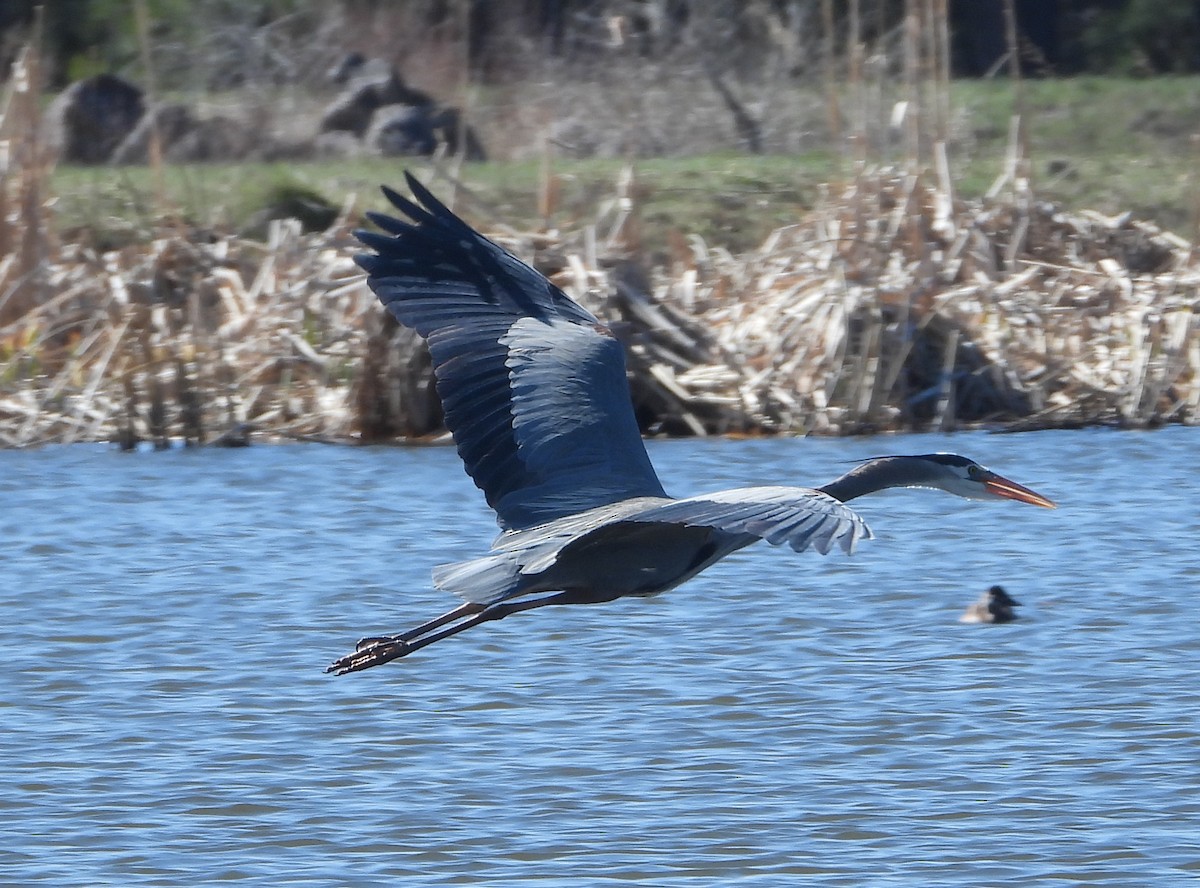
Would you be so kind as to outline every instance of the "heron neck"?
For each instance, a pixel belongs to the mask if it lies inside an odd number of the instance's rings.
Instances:
[[[897,456],[876,458],[861,464],[845,474],[817,489],[840,501],[845,502],[861,496],[894,487],[934,486],[934,469],[927,460],[913,457]]]

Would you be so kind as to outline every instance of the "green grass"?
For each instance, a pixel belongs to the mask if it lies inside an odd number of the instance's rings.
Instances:
[[[1136,79],[1097,77],[1025,81],[1024,86],[1024,112],[1037,195],[1072,209],[1095,209],[1112,215],[1129,210],[1186,236],[1192,234],[1200,163],[1200,151],[1193,139],[1200,131],[1200,77]],[[1014,109],[1012,87],[1004,81],[965,81],[954,84],[953,103],[974,147],[960,149],[957,154],[967,156],[964,192],[973,194],[983,183],[975,180],[971,171],[998,170],[1005,144],[1008,121]]]
[[[1137,79],[1097,77],[1033,80],[1024,81],[1024,100],[1031,139],[1038,149],[1051,153],[1107,154],[1113,150],[1148,153],[1186,153],[1189,137],[1200,127],[1200,78],[1190,76]],[[961,81],[954,83],[952,102],[975,129],[1002,136],[1013,108],[1012,88],[1006,81]]]
[[[772,230],[792,222],[816,201],[819,184],[837,176],[838,161],[830,155],[816,154],[786,157],[713,154],[701,156],[645,159],[634,161],[635,189],[643,246],[654,260],[664,258],[669,230],[699,236],[712,246],[722,246],[737,252],[758,247]],[[618,160],[556,161],[553,168],[561,183],[557,209],[549,224],[566,228],[595,218],[599,203],[616,195],[616,184],[626,163]],[[487,164],[469,169],[469,183],[483,195],[499,218],[532,228],[543,223],[537,217],[538,162],[518,164]]]
[[[62,167],[54,173],[53,188],[58,197],[57,218],[65,237],[90,239],[99,246],[112,247],[151,236],[162,220],[176,218],[211,229],[241,231],[255,228],[255,215],[278,201],[279,193],[303,188],[339,208],[352,193],[358,210],[387,208],[378,186],[386,183],[403,190],[403,170],[408,166],[420,173],[425,163],[416,157],[407,163],[402,159],[368,159],[277,164],[215,164],[175,166],[165,169],[164,200],[158,201],[154,173],[143,167],[94,168]],[[771,157],[732,154],[635,161],[638,205],[646,246],[656,255],[665,249],[667,231],[674,228],[737,251],[755,247],[775,228],[793,221],[815,200],[819,184],[836,174],[838,162],[830,156]],[[538,218],[539,161],[486,163],[464,167],[463,179],[481,203],[463,205],[468,217],[505,223],[519,229],[574,226],[594,220],[601,202],[613,196],[624,163],[616,160],[556,161],[553,171],[561,178],[560,195],[550,220]]]
[[[1138,79],[1092,78],[1026,81],[1025,109],[1036,194],[1075,210],[1089,208],[1112,214],[1128,210],[1186,235],[1191,234],[1200,160],[1192,135],[1200,132],[1200,77]],[[354,193],[358,209],[384,209],[377,187],[381,182],[401,186],[404,159],[361,159],[317,162],[180,166],[166,168],[163,200],[157,198],[153,173],[147,168],[59,168],[51,185],[58,197],[57,222],[65,237],[90,239],[99,246],[114,246],[151,237],[165,217],[219,230],[254,231],[264,209],[279,203],[283,194],[304,191],[338,208]],[[670,230],[702,236],[709,244],[739,252],[758,246],[772,229],[793,221],[817,201],[822,184],[847,178],[852,165],[831,150],[788,156],[752,156],[728,153],[635,160],[642,245],[653,262],[665,258]],[[554,160],[553,170],[561,179],[560,199],[552,220],[538,219],[537,197],[539,161],[485,163],[464,167],[463,178],[487,208],[465,206],[466,215],[482,222],[504,222],[516,228],[568,227],[594,219],[601,201],[613,195],[622,160]],[[1007,81],[966,81],[953,84],[954,137],[949,154],[959,196],[980,197],[1001,172],[1014,96]],[[410,165],[419,171],[424,162],[414,158]]]

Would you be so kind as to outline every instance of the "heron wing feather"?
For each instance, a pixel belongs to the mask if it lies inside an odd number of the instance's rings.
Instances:
[[[415,330],[428,341],[446,421],[467,469],[506,529],[526,528],[570,514],[637,496],[663,496],[663,491],[642,443],[630,400],[622,347],[602,324],[547,279],[465,224],[410,175],[407,182],[420,205],[385,189],[388,198],[410,221],[374,214],[370,217],[386,234],[357,232],[359,239],[376,253],[355,257],[380,300],[399,322]]]
[[[810,546],[822,554],[827,554],[836,545],[848,553],[852,552],[860,539],[869,539],[873,536],[865,521],[845,504],[819,491],[793,487],[749,487],[654,504],[633,515],[624,516],[623,520],[676,523],[709,526],[728,532],[753,534],[775,545],[786,544],[799,553]]]

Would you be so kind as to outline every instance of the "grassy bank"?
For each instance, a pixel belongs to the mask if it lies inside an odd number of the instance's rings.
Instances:
[[[1074,210],[1091,209],[1113,216],[1127,211],[1191,238],[1200,197],[1200,149],[1191,137],[1200,133],[1200,77],[1137,79],[1088,77],[1026,81],[1022,95],[1032,174],[1038,197]],[[164,169],[161,198],[155,173],[145,167],[56,168],[50,185],[58,200],[56,224],[70,241],[91,238],[102,246],[126,243],[151,236],[166,217],[213,230],[263,234],[263,219],[297,191],[336,210],[352,198],[355,208],[379,207],[378,184],[398,181],[402,160],[364,157],[350,160],[172,166]],[[661,260],[671,230],[698,235],[709,244],[740,252],[759,246],[773,229],[791,223],[817,202],[823,184],[847,180],[855,172],[850,153],[832,145],[815,96],[796,105],[818,109],[793,124],[808,134],[804,151],[773,155],[750,155],[727,149],[686,156],[639,158],[635,161],[643,232],[652,262]],[[545,163],[541,157],[469,165],[462,170],[463,180],[477,197],[475,212],[520,230],[571,225],[589,217],[613,185],[626,161],[620,158],[572,159],[557,151],[549,161],[562,186],[551,220],[539,215],[538,190]],[[957,194],[967,199],[981,198],[1003,169],[1014,105],[1013,89],[1006,81],[965,81],[952,84],[948,156]],[[872,164],[904,163],[902,148],[880,136],[870,150]],[[504,115],[493,112],[482,134],[500,141]],[[538,155],[537,147],[526,145],[522,153]]]

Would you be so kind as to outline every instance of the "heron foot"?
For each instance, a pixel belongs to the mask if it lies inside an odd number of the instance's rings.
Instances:
[[[361,639],[356,646],[355,651],[336,660],[326,668],[325,672],[340,676],[374,667],[404,656],[411,651],[409,643],[400,636],[375,636]]]
[[[359,639],[355,646],[355,652],[363,651],[368,648],[400,640],[398,636],[368,636]]]

